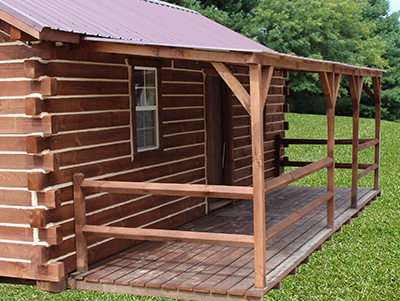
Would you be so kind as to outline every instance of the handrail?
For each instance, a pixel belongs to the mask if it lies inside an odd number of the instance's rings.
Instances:
[[[296,181],[307,176],[316,172],[322,169],[334,165],[334,161],[331,157],[327,157],[323,159],[305,166],[293,171],[272,179],[265,182],[265,188],[266,195]]]
[[[288,138],[284,138],[282,139],[281,140],[281,144],[286,146],[290,144],[301,145],[326,145],[327,143],[327,139],[298,139]],[[335,139],[335,144],[340,145],[351,145],[353,141],[351,140],[353,139]],[[359,143],[364,143],[375,139],[359,139]]]
[[[357,175],[357,180],[359,180],[370,173],[375,170],[379,168],[378,164],[371,164],[368,168],[361,172]]]
[[[132,182],[104,181],[98,181],[84,180],[81,186],[86,190],[92,192],[104,192],[126,194],[140,194],[144,195],[151,194],[155,195],[178,196],[207,197],[237,199],[253,199],[253,187],[214,185],[188,184],[162,183]]]
[[[367,141],[360,144],[359,143],[358,150],[359,152],[366,149],[376,145],[379,144],[379,139],[375,138],[377,139],[371,139]]]
[[[321,196],[311,202],[286,218],[271,227],[267,229],[266,234],[266,241],[270,240],[275,237],[288,228],[307,215],[319,207],[333,198],[335,194],[332,192],[326,192]]]
[[[85,225],[82,230],[86,234],[91,236],[120,238],[138,240],[163,241],[170,241],[192,243],[198,243],[218,245],[253,248],[254,244],[254,236],[252,235],[231,234],[219,233],[198,232],[174,230],[156,229],[134,228],[89,225]]]
[[[300,167],[305,166],[309,164],[311,164],[314,162],[302,161],[284,161],[286,160],[280,162],[281,167],[282,166],[295,167]],[[337,163],[336,161],[335,166],[335,168],[338,169],[350,169],[352,168],[352,164],[350,163]],[[358,167],[358,169],[365,169],[369,167],[370,167],[371,164],[359,164]]]

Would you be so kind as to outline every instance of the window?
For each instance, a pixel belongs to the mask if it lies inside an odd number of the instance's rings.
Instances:
[[[137,150],[138,152],[155,149],[159,148],[158,107],[157,75],[157,68],[139,67],[135,67],[135,97],[136,103],[135,107],[136,111],[136,128]]]

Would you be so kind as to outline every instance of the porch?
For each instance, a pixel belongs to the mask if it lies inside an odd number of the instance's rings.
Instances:
[[[308,261],[309,256],[316,250],[321,250],[324,242],[332,237],[333,233],[341,230],[343,225],[350,223],[352,218],[358,216],[358,212],[362,210],[373,201],[381,191],[368,188],[357,188],[357,208],[351,208],[351,189],[343,188],[336,188],[335,193],[336,202],[334,228],[327,228],[326,202],[322,205],[275,236],[267,241],[266,252],[266,286],[262,290],[254,287],[254,248],[180,242],[145,242],[99,263],[93,266],[86,272],[81,273],[77,272],[71,275],[68,282],[71,289],[89,290],[196,300],[225,299],[252,299],[261,300],[269,290],[280,287],[280,282],[288,275],[296,273],[297,266]],[[179,230],[191,232],[224,233],[238,235],[253,235],[253,201],[245,200],[184,225]],[[267,238],[270,234],[270,229],[292,216],[299,215],[311,200],[317,199],[326,193],[326,188],[287,186],[266,195],[266,210]]]

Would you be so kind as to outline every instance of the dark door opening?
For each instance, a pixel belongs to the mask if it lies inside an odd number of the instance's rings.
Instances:
[[[232,93],[220,77],[218,76],[207,75],[206,82],[206,116],[207,138],[207,179],[209,185],[230,185],[232,182],[231,176],[232,156],[232,146],[231,141],[232,137],[231,130],[231,101],[229,97]],[[213,211],[231,203],[231,200],[208,198],[208,205],[209,211]]]

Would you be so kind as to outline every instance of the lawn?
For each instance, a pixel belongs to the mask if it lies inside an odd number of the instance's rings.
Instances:
[[[287,277],[282,283],[282,290],[269,292],[266,296],[266,300],[400,300],[400,180],[400,123],[382,121],[381,171],[380,184],[384,195],[349,225],[344,227],[344,233],[334,234],[334,240],[324,244],[324,251],[314,253],[311,257],[310,263],[299,267],[297,276]],[[167,300],[167,299],[78,291],[68,291],[58,294],[51,294],[39,291],[30,286],[0,284],[0,300]],[[287,136],[293,138],[326,138],[326,116],[287,114],[291,129]],[[317,160],[326,156],[326,146],[291,146],[286,150],[291,160]],[[336,117],[336,138],[351,138],[352,122],[351,117]],[[294,183],[297,185],[326,186],[326,172],[321,172]],[[370,119],[360,119],[360,138],[373,138],[374,121]],[[351,146],[336,146],[336,162],[351,162]],[[350,171],[339,169],[336,173],[336,186],[350,187]],[[360,163],[371,163],[373,159],[373,149],[368,149],[360,154]],[[360,186],[372,187],[372,174],[361,180]]]

